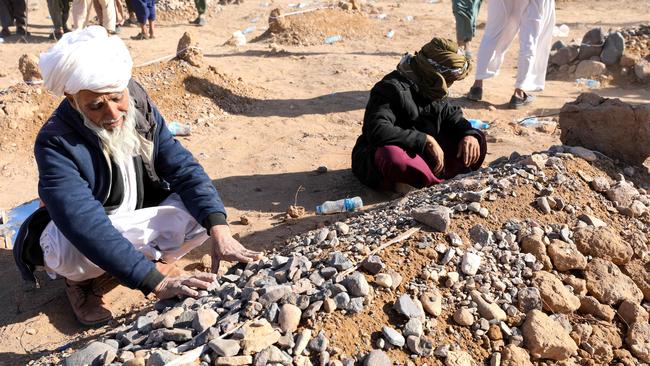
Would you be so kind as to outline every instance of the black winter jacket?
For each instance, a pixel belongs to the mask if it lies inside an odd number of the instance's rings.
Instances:
[[[473,135],[480,139],[481,132],[472,128],[470,123],[464,118],[460,107],[450,105],[446,100],[436,101],[431,101],[421,96],[417,91],[417,86],[397,71],[393,71],[387,75],[372,88],[365,112],[362,133],[357,140],[352,152],[352,169],[355,176],[364,184],[373,188],[379,188],[381,181],[381,177],[374,165],[374,157],[377,147],[392,145],[399,146],[411,154],[424,155],[427,135],[437,138],[443,136],[456,140],[468,135]]]

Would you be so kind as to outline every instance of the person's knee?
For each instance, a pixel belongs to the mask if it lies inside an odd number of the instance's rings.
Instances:
[[[408,169],[408,164],[407,153],[402,149],[396,146],[384,146],[377,148],[375,159],[376,163],[378,163],[380,170],[384,173],[390,172],[403,173]]]

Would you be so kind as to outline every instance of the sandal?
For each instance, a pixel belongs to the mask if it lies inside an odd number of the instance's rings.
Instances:
[[[512,109],[518,109],[522,107],[526,106],[532,103],[535,99],[535,97],[524,92],[524,96],[522,97],[518,97],[518,96],[514,94],[511,98],[509,103],[509,107]]]
[[[150,37],[143,33],[139,33],[135,36],[132,36],[131,39],[136,40],[146,40]]]
[[[470,100],[475,101],[481,101],[483,92],[482,87],[471,87],[469,92],[466,97]]]

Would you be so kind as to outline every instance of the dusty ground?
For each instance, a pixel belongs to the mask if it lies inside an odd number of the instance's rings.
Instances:
[[[450,1],[435,4],[419,1],[374,3],[381,13],[389,14],[383,21],[368,14],[371,32],[356,32],[333,45],[269,45],[268,41],[260,41],[237,48],[223,45],[233,32],[253,25],[257,28],[246,36],[250,39],[260,36],[267,25],[266,19],[273,6],[289,13],[288,1],[277,1],[268,7],[256,1],[215,9],[207,27],[199,29],[186,25],[186,19],[177,17],[161,22],[157,40],[133,41],[128,38],[138,32],[135,28],[125,28],[121,36],[130,47],[136,66],[172,54],[183,31],[191,30],[198,34],[207,65],[200,69],[176,63],[152,65],[136,71],[136,77],[146,85],[167,119],[191,122],[194,126],[193,135],[180,140],[192,151],[213,178],[228,208],[233,229],[245,244],[262,249],[280,247],[288,236],[316,226],[332,218],[311,216],[286,223],[283,214],[301,184],[306,189],[298,195],[297,203],[312,211],[315,205],[327,199],[359,195],[370,205],[392,197],[363,188],[351,174],[349,154],[359,131],[369,88],[395,66],[403,52],[416,50],[434,35],[454,37]],[[0,46],[0,98],[23,99],[35,108],[26,112],[24,104],[16,114],[27,113],[10,126],[6,126],[0,138],[0,208],[7,209],[36,196],[37,173],[31,152],[34,134],[57,102],[44,91],[22,85],[3,91],[21,80],[16,63],[22,53],[38,54],[52,45],[46,39],[50,25],[44,0],[30,4],[30,30],[34,35],[27,44],[10,39]],[[48,351],[86,337],[93,332],[77,326],[72,317],[60,281],[47,281],[42,289],[25,292],[9,250],[0,250],[0,309],[0,364],[17,365]],[[492,139],[488,161],[516,150],[524,154],[558,143],[558,135],[511,127],[509,122],[531,115],[552,114],[581,92],[571,81],[552,80],[530,110],[511,111],[503,108],[512,92],[516,62],[507,60],[500,76],[487,82],[485,103],[472,103],[456,97],[453,102],[463,106],[467,116],[493,122]],[[557,23],[570,25],[572,36],[580,40],[584,32],[594,26],[613,28],[648,22],[647,0],[615,1],[585,1],[558,1]],[[650,97],[649,87],[628,84],[624,86],[608,85],[597,91],[602,95],[621,98],[634,103],[647,103]],[[137,292],[119,288],[109,294],[113,310],[120,316],[142,306],[146,300]],[[470,78],[453,85],[452,94],[459,97],[467,91],[472,82]],[[191,267],[203,253],[198,251],[182,261],[182,266]],[[243,213],[251,217],[251,224],[245,227],[237,222]],[[323,164],[329,168],[328,174],[316,174],[315,169]],[[384,34],[395,29],[395,36],[389,40]],[[479,19],[484,23],[486,16],[485,6]],[[408,14],[415,17],[410,23],[403,20]],[[514,56],[518,47],[514,44],[510,54]],[[257,24],[249,21],[259,17]]]

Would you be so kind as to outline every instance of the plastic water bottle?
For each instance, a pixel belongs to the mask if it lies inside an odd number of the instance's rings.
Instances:
[[[535,117],[529,117],[527,118],[526,118],[520,122],[520,125],[525,126],[536,126],[540,124],[540,121]]]
[[[414,20],[414,17],[410,15],[407,15],[407,17],[406,15],[404,19],[406,22],[410,22]]]
[[[468,120],[473,128],[478,129],[488,129],[490,126],[491,125],[486,122],[481,121],[483,120],[477,119],[468,119]]]
[[[334,36],[330,36],[326,38],[325,37],[324,43],[327,44],[332,44],[334,43],[342,40],[342,36],[338,35],[332,35]]]
[[[243,34],[247,34],[252,32],[257,28],[254,26],[250,26],[248,27],[242,31]]]
[[[394,37],[395,33],[395,31],[393,30],[389,30],[386,35],[387,38],[392,39]]]
[[[336,213],[345,212],[351,212],[359,210],[363,207],[363,203],[361,197],[354,197],[352,198],[341,199],[336,201],[327,201],[320,205],[316,207],[316,213],[319,215]]]
[[[576,79],[576,83],[578,86],[583,85],[591,89],[595,89],[600,88],[600,82],[596,80],[591,79],[579,78],[580,79]]]
[[[173,121],[167,125],[167,127],[173,136],[186,136],[190,135],[191,131],[191,125],[187,123],[183,124],[179,122],[175,121]]]

